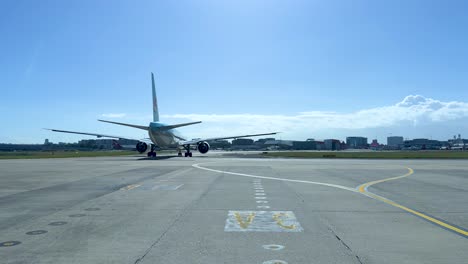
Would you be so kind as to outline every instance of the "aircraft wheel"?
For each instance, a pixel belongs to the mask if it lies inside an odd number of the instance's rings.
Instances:
[[[185,157],[188,157],[188,153],[185,153]]]
[[[192,152],[190,152],[189,155],[189,157],[192,157]]]

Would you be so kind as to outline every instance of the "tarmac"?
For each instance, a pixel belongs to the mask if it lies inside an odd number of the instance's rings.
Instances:
[[[215,152],[209,156],[195,153],[193,158],[165,156],[153,160],[140,156],[25,160],[0,160],[0,263],[10,264],[29,263],[246,263],[433,263],[468,263],[468,162],[461,160],[381,160],[242,158]]]

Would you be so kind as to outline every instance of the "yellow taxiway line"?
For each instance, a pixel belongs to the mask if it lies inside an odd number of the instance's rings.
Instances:
[[[468,237],[468,231],[462,229],[449,224],[440,220],[434,218],[422,213],[399,204],[383,197],[370,192],[366,189],[372,185],[388,181],[399,179],[410,176],[414,173],[414,169],[408,168],[408,173],[400,176],[374,181],[362,184],[358,188],[359,192],[370,197],[378,200],[393,206],[401,209],[412,214],[422,218],[432,223],[452,231],[463,236]]]

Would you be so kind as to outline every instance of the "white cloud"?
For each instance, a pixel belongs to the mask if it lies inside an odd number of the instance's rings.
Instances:
[[[353,130],[360,131],[379,128],[386,128],[406,126],[413,128],[436,124],[443,125],[443,122],[456,120],[468,117],[468,103],[455,101],[444,102],[419,95],[409,95],[400,102],[393,105],[359,110],[354,112],[346,113],[317,111],[303,112],[293,115],[272,115],[242,114],[182,114],[164,115],[164,119],[172,119],[196,121],[200,120],[210,124],[211,129],[199,129],[195,131],[207,134],[199,136],[215,136],[220,133],[224,135],[270,131],[283,131],[288,136],[295,137],[299,136],[306,137],[313,134],[326,136],[326,131]],[[214,131],[213,127],[218,127]]]
[[[123,113],[108,113],[100,115],[103,117],[112,118],[123,118],[127,116],[127,114]]]

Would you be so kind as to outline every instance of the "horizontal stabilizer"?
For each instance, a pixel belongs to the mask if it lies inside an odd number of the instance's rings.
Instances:
[[[195,122],[183,123],[171,125],[167,125],[159,127],[157,128],[160,130],[167,130],[176,128],[180,127],[187,126],[195,124],[197,124],[201,123],[201,121],[197,121]]]

